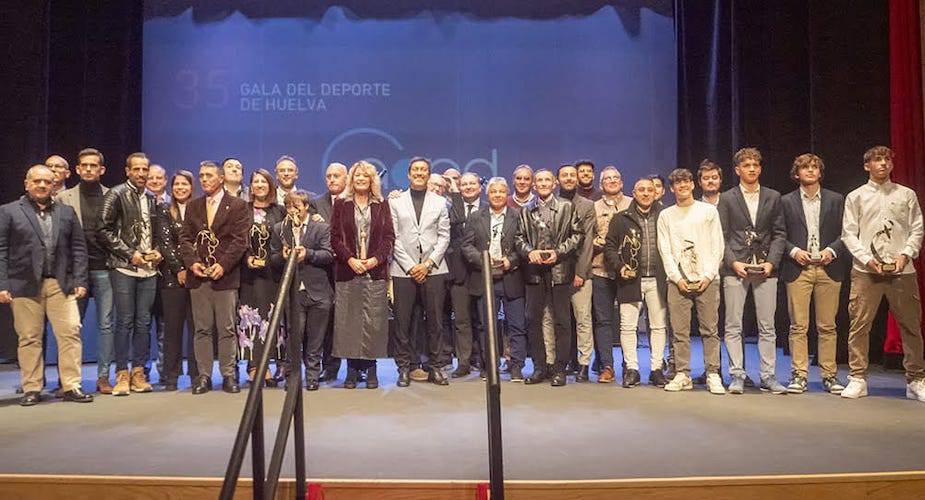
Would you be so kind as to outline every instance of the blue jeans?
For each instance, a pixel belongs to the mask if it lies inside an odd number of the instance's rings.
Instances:
[[[616,283],[612,280],[601,277],[596,275],[592,281],[592,304],[594,343],[598,357],[600,368],[613,367],[614,360],[613,353],[613,346],[616,329],[617,306],[615,305],[616,295]]]
[[[157,277],[138,278],[126,275],[114,269],[110,274],[113,292],[116,315],[115,342],[116,371],[128,369],[129,352],[131,346],[132,367],[144,367],[149,355],[151,312],[157,287]]]
[[[495,314],[503,306],[510,345],[510,351],[511,357],[510,366],[524,368],[527,351],[527,340],[524,297],[510,298],[505,295],[503,283],[499,281],[494,283],[494,296],[495,300],[494,309]],[[480,330],[482,337],[481,342],[482,346],[481,353],[483,369],[486,369],[488,352],[487,337],[488,319],[486,315],[486,303],[484,295],[478,298],[480,320],[483,326]],[[498,329],[497,340],[500,344],[502,335]],[[499,356],[502,351],[499,344],[498,349]]]
[[[113,332],[113,292],[110,279],[110,272],[106,270],[90,270],[89,275],[89,288],[87,297],[78,302],[82,322],[91,296],[95,300],[96,312],[99,336],[98,341],[98,378],[109,377],[110,367],[114,357]]]

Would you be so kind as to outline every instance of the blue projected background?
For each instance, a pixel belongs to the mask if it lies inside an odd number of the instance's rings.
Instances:
[[[671,171],[676,161],[676,53],[672,18],[642,7],[637,24],[629,30],[614,7],[606,6],[589,15],[539,19],[504,17],[482,19],[462,13],[428,12],[397,19],[358,18],[340,7],[331,7],[317,19],[284,17],[249,19],[238,12],[219,21],[197,22],[189,10],[178,16],[147,19],[144,28],[143,143],[148,156],[171,171],[182,168],[195,170],[201,160],[239,156],[248,172],[257,167],[271,168],[282,153],[296,157],[300,167],[299,187],[323,191],[323,167],[334,160],[348,165],[363,158],[389,169],[384,187],[406,187],[406,161],[417,154],[432,158],[437,172],[451,166],[485,175],[509,175],[517,164],[548,168],[583,157],[620,167],[627,182],[647,173]]]

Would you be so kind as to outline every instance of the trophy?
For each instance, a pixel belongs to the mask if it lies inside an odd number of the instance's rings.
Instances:
[[[489,254],[491,261],[491,272],[493,277],[499,277],[503,275],[504,269],[504,263],[502,250],[500,242],[502,229],[503,229],[503,221],[499,224],[493,224],[491,227],[491,238],[489,246]]]
[[[882,273],[894,273],[897,269],[896,260],[891,251],[892,234],[892,230],[894,223],[892,220],[885,220],[882,229],[875,233],[870,244],[871,253],[874,258],[880,265]]]
[[[136,247],[140,245],[140,243],[146,239],[145,236],[150,233],[150,227],[147,220],[141,218],[133,221],[130,228],[134,237]],[[161,259],[161,254],[155,250],[149,250],[140,252],[145,263],[144,267],[153,270],[157,265]]]
[[[253,268],[265,268],[268,257],[268,253],[267,244],[270,238],[270,233],[267,225],[262,223],[253,225],[250,232],[250,249],[251,257],[249,257],[249,262]]]
[[[814,264],[819,264],[822,260],[817,236],[815,234],[811,236],[808,247],[809,247],[810,261]]]
[[[219,240],[210,229],[206,228],[199,231],[197,235],[195,245],[197,255],[201,257],[206,268],[204,271],[207,276],[212,277],[217,263],[217,259],[215,253],[219,244]]]
[[[549,259],[553,254],[552,249],[555,245],[553,239],[552,230],[546,222],[541,218],[537,212],[532,213],[533,222],[536,228],[537,238],[537,244],[535,245],[541,252],[541,258],[545,260]]]
[[[621,259],[624,264],[620,272],[620,277],[629,280],[635,279],[637,275],[639,264],[637,257],[641,247],[641,243],[639,238],[639,234],[636,228],[631,228],[628,234],[624,235],[624,239],[621,243],[619,251]]]
[[[745,232],[745,244],[748,250],[748,255],[745,270],[750,275],[763,275],[765,270],[762,265],[765,261],[767,253],[761,249],[762,239],[756,231],[748,229]]]
[[[683,292],[690,294],[699,293],[702,280],[699,269],[699,260],[694,245],[693,241],[685,239],[683,242],[683,246],[679,256],[678,269],[687,286],[681,288]]]

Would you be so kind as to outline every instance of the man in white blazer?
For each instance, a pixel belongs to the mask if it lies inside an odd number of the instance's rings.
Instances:
[[[414,305],[421,304],[426,317],[427,380],[438,385],[448,385],[448,380],[440,369],[439,363],[443,334],[442,322],[446,289],[445,283],[448,271],[444,256],[450,241],[450,225],[446,199],[426,189],[430,174],[430,163],[426,158],[411,158],[408,174],[411,187],[389,203],[396,238],[390,268],[393,286],[395,329],[394,357],[398,370],[398,386],[405,387],[410,384],[412,370],[422,370],[421,353],[417,352],[411,336]],[[420,371],[415,378],[420,379]]]

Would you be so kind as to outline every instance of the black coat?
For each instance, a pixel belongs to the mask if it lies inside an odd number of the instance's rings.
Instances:
[[[157,209],[158,230],[155,234],[157,245],[161,250],[163,259],[159,267],[159,288],[182,288],[177,279],[178,272],[186,269],[181,257],[179,249],[179,240],[184,221],[179,215],[175,220],[170,213],[170,203],[160,203]]]
[[[484,289],[482,269],[482,252],[488,250],[491,240],[491,220],[490,209],[486,204],[482,204],[481,208],[470,215],[466,227],[461,249],[470,270],[468,284],[471,295],[479,296],[483,295]],[[501,239],[501,252],[510,262],[511,266],[503,275],[503,286],[506,297],[511,298],[523,297],[524,293],[524,281],[521,265],[521,259],[516,249],[516,237],[519,230],[519,213],[515,210],[508,208],[505,214]]]
[[[835,251],[837,259],[824,269],[831,279],[839,282],[843,280],[851,266],[852,258],[841,239],[844,207],[844,195],[822,188],[820,194],[819,234],[819,249],[822,250],[828,247]],[[808,251],[808,231],[799,188],[781,197],[786,237],[784,255],[782,259],[780,276],[786,282],[793,282],[799,275],[803,268],[789,255],[794,246]]]
[[[141,203],[146,203],[149,216],[147,223],[151,226],[152,247],[157,249],[157,240],[155,236],[159,231],[156,226],[158,221],[156,203],[153,196],[146,191],[140,197],[135,194],[134,188],[126,182],[111,188],[104,196],[100,213],[102,221],[99,230],[103,245],[106,249],[108,254],[107,264],[111,268],[125,268],[133,271],[137,270],[137,266],[131,264],[131,259],[139,244],[134,228],[136,223],[141,220]]]
[[[638,233],[642,234],[642,227],[639,216],[636,211],[636,204],[635,199],[627,209],[616,214],[610,221],[603,251],[605,266],[616,274],[617,298],[618,302],[638,302],[642,300],[640,275],[628,280],[621,277],[619,271],[625,263],[623,255],[620,251],[624,237],[630,233],[631,229],[635,228]],[[664,298],[667,293],[667,281],[662,261],[657,252],[657,244],[655,245],[656,254],[650,257],[655,267],[655,276],[659,294]],[[659,214],[662,209],[661,204],[653,204],[651,209],[652,227],[656,226]],[[595,279],[607,279],[595,275]],[[652,236],[657,238],[657,233]]]
[[[330,229],[328,223],[314,222],[308,219],[305,223],[300,245],[306,248],[306,258],[297,266],[298,272],[298,278],[305,286],[308,296],[313,300],[330,302],[333,298],[333,289],[330,282],[328,272],[334,260],[334,256],[330,241]],[[292,228],[289,222],[285,220],[274,225],[271,237],[271,264],[276,272],[282,273],[286,264],[286,260],[283,256],[283,245],[293,248]]]
[[[539,219],[538,209],[539,197],[535,198],[522,208],[520,215],[520,224],[516,239],[516,247],[524,263],[525,281],[530,284],[538,284],[542,282],[543,272],[550,270],[553,285],[572,284],[574,279],[577,254],[580,249],[585,232],[575,211],[575,205],[568,200],[559,197],[555,198],[553,227],[554,231],[554,249],[558,255],[558,260],[551,266],[528,263],[528,254],[537,248],[539,236],[536,225]]]

